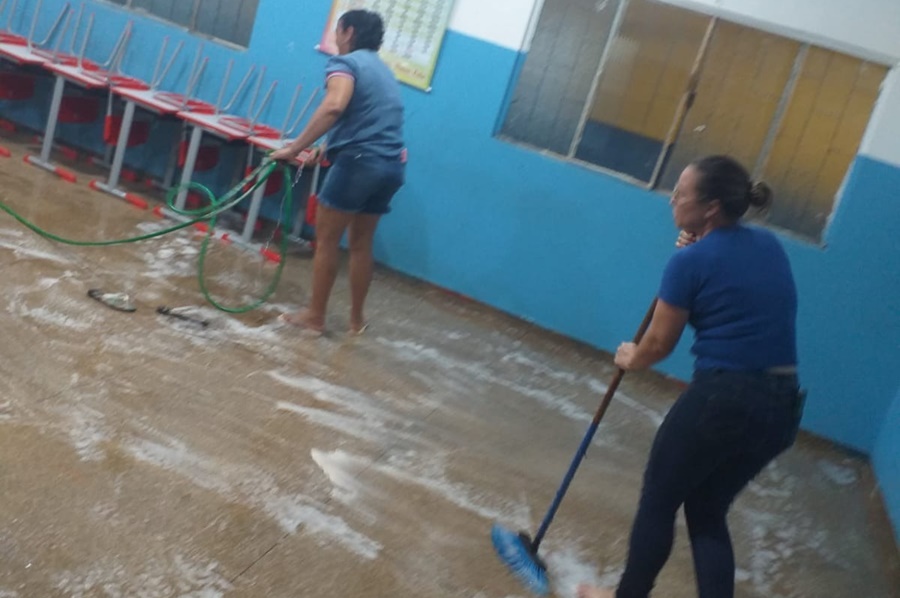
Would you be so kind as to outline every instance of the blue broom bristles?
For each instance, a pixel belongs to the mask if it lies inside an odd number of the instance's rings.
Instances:
[[[493,545],[500,559],[521,582],[531,591],[540,597],[549,594],[549,584],[545,568],[520,535],[495,524],[491,533]]]

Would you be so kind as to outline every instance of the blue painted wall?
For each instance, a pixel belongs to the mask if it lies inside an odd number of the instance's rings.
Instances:
[[[410,161],[408,183],[396,200],[394,213],[386,219],[377,240],[377,257],[390,267],[449,288],[530,321],[609,351],[631,335],[655,292],[660,273],[672,250],[676,233],[665,198],[609,176],[495,139],[493,135],[509,94],[510,80],[522,60],[518,53],[452,32],[448,33],[430,94],[407,88],[405,93]],[[867,453],[884,446],[896,448],[896,441],[882,433],[882,424],[896,395],[900,312],[895,305],[900,293],[900,196],[900,168],[859,156],[854,165],[824,248],[783,237],[795,270],[801,297],[799,329],[803,380],[810,393],[804,428]],[[268,66],[268,78],[281,81],[280,92],[265,120],[279,125],[295,85],[302,82],[308,90],[319,84],[326,57],[314,51],[331,4],[329,0],[300,3],[290,0],[263,1],[249,49],[243,52],[206,42],[210,65],[198,95],[214,101],[228,59],[234,57],[238,74],[254,63]],[[153,20],[140,19],[124,67],[127,73],[149,78],[163,35],[187,40],[188,58],[198,39]],[[94,1],[99,20],[89,55],[106,56],[125,20],[135,15]],[[685,379],[691,373],[688,337],[660,370]],[[188,60],[167,82],[166,88],[183,89]],[[46,0],[45,6],[61,5],[60,0]]]

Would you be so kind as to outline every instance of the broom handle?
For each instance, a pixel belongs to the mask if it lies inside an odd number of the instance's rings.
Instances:
[[[625,373],[623,369],[618,369],[608,388],[580,445],[557,493],[532,543],[532,551],[536,553],[541,542],[560,505],[577,470],[586,453],[602,419]],[[655,298],[649,308],[634,338],[634,343],[639,343],[649,326],[657,303]]]

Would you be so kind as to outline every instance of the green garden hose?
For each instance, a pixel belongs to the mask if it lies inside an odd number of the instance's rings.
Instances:
[[[275,274],[260,298],[248,305],[233,307],[226,306],[216,301],[211,295],[205,281],[205,265],[210,241],[214,234],[217,216],[235,206],[253,193],[259,186],[264,184],[276,169],[281,168],[284,178],[281,222],[287,222],[292,212],[292,182],[288,169],[273,161],[266,160],[259,166],[219,199],[206,187],[198,183],[191,183],[173,188],[167,193],[166,202],[168,209],[177,214],[187,217],[187,221],[147,234],[126,238],[101,241],[81,241],[66,238],[47,231],[21,216],[9,206],[0,200],[0,208],[36,234],[49,240],[68,245],[86,247],[102,247],[134,243],[160,237],[186,228],[203,221],[208,221],[208,227],[199,252],[197,277],[200,289],[205,299],[215,308],[228,313],[236,314],[249,312],[264,304],[274,293],[280,281],[286,259],[288,244],[287,235],[281,235],[280,258]],[[177,195],[184,187],[202,192],[209,200],[209,205],[196,209],[178,209],[174,204]]]

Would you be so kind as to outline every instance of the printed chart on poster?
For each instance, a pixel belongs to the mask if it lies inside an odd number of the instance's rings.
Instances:
[[[394,72],[399,81],[420,89],[429,90],[441,45],[448,26],[453,0],[335,0],[318,49],[332,55],[337,53],[334,31],[339,17],[348,10],[365,9],[378,12],[385,21],[385,38],[380,54],[382,58]]]

